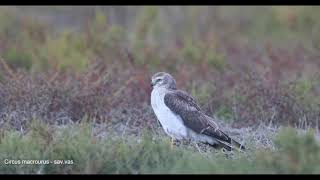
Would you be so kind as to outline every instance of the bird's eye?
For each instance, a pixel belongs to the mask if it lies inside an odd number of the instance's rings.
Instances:
[[[156,83],[161,81],[161,79],[157,79],[156,82]]]

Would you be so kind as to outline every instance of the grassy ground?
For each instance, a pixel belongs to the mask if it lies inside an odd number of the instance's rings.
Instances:
[[[318,137],[320,114],[320,82],[319,39],[317,35],[320,29],[318,7],[1,7],[0,14],[0,173],[267,173],[318,173],[319,146],[314,138]],[[165,71],[171,73],[176,79],[179,89],[185,90],[195,98],[207,115],[216,117],[224,130],[234,138],[248,146],[249,150],[245,154],[237,153],[227,156],[200,144],[181,144],[170,150],[169,140],[162,130],[150,106],[150,77],[157,71]],[[73,160],[73,165],[4,165],[4,159],[20,160],[26,159]],[[296,131],[303,134],[305,130],[310,131],[308,135],[297,135]]]
[[[270,149],[258,148],[252,144],[247,144],[249,150],[243,153],[237,152],[226,154],[221,151],[209,149],[206,151],[198,150],[195,145],[182,145],[171,148],[169,139],[165,137],[155,135],[145,131],[139,136],[120,136],[110,133],[102,137],[97,136],[93,130],[92,125],[84,123],[82,124],[57,128],[53,128],[35,121],[29,133],[23,135],[15,131],[7,131],[2,135],[0,147],[2,163],[0,169],[1,173],[83,173],[96,174],[94,173],[131,174],[187,173],[185,174],[225,173],[236,174],[243,173],[258,174],[262,173],[273,174],[279,173],[283,174],[292,173],[319,173],[320,147],[312,132],[304,133],[299,135],[295,129],[289,128],[281,129],[279,134],[271,139],[275,144],[275,150]],[[61,159],[64,164],[57,164]],[[23,160],[35,160],[34,162]]]

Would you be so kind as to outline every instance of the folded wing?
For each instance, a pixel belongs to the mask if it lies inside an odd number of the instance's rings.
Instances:
[[[171,109],[173,112],[180,116],[186,126],[191,129],[197,133],[206,135],[212,137],[216,139],[220,142],[220,141],[228,143],[231,143],[231,138],[229,137],[219,129],[218,125],[213,121],[213,119],[205,115],[192,97],[185,92],[180,90],[176,90],[166,94],[164,98],[164,101],[167,107]]]

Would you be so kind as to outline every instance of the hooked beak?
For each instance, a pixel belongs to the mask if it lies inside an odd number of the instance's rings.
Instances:
[[[151,87],[152,87],[156,84],[154,82],[151,82]]]

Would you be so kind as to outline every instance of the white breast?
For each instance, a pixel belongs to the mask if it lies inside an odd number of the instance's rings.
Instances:
[[[186,138],[187,134],[187,130],[184,125],[180,117],[175,114],[166,106],[164,102],[164,98],[166,91],[166,89],[160,87],[153,89],[153,90],[151,94],[151,105],[154,111],[164,130],[168,135],[174,138],[179,139]]]
[[[181,117],[172,112],[165,104],[164,101],[164,97],[166,93],[167,90],[163,88],[159,87],[154,89],[153,90],[151,94],[151,105],[165,132],[170,136],[177,139],[189,139],[197,141],[206,142],[212,144],[214,144],[218,142],[211,137],[201,134],[196,133],[190,129],[185,127],[181,118]]]

